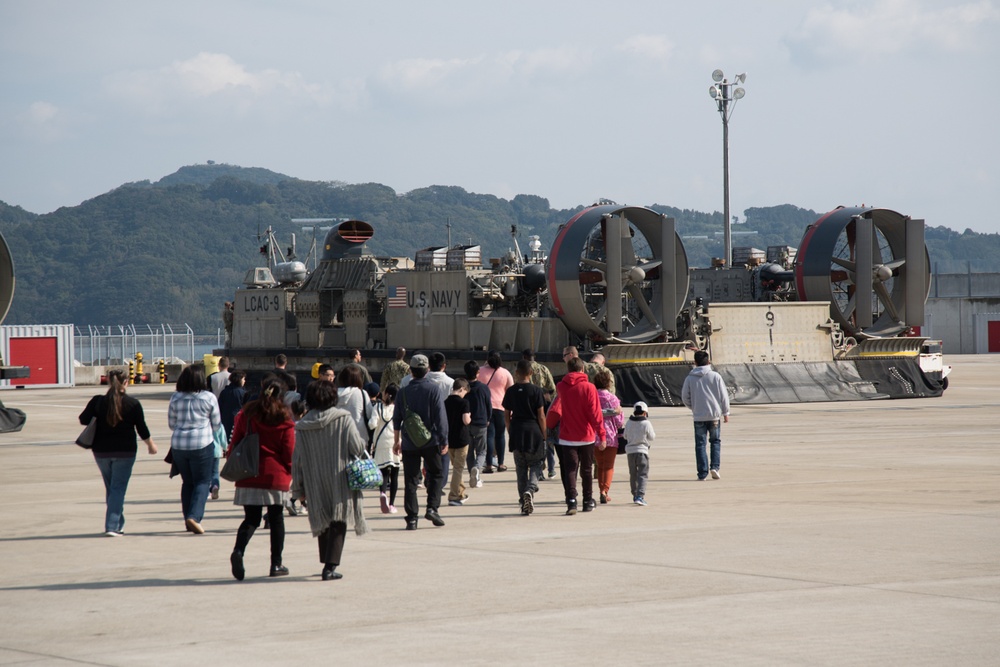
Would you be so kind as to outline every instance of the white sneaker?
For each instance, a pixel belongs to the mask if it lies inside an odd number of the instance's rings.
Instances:
[[[124,535],[124,533],[117,531],[106,531],[103,536],[112,537],[120,537]]]
[[[482,485],[481,473],[479,468],[473,467],[470,471],[470,488],[480,488]]]
[[[710,472],[712,478],[715,479],[720,479],[720,474],[718,470],[713,468]]]

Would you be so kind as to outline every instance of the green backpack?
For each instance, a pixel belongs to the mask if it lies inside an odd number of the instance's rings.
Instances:
[[[420,415],[409,409],[406,405],[406,394],[405,389],[400,391],[403,403],[404,417],[402,421],[402,426],[404,431],[410,440],[417,448],[421,448],[428,444],[432,438],[432,434],[424,423]]]

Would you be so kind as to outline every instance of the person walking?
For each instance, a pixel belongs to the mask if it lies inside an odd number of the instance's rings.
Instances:
[[[502,472],[508,470],[504,463],[506,443],[505,437],[503,399],[507,390],[514,384],[513,375],[502,366],[502,359],[499,352],[492,349],[488,354],[487,366],[480,368],[478,380],[486,385],[491,395],[491,406],[492,410],[487,432],[487,456],[486,467],[481,471],[485,473]]]
[[[469,360],[464,366],[465,377],[469,383],[469,391],[465,398],[469,402],[471,420],[469,425],[470,443],[467,459],[467,466],[470,477],[469,488],[475,488],[483,487],[482,473],[486,463],[487,451],[488,429],[492,413],[491,394],[486,385],[478,381],[480,366],[475,360]]]
[[[699,349],[694,356],[696,365],[686,377],[682,387],[682,400],[685,406],[691,409],[694,424],[697,476],[699,480],[705,480],[710,474],[713,479],[720,479],[721,449],[721,430],[720,421],[729,422],[730,408],[728,391],[722,376],[711,368],[709,353]],[[711,459],[706,455],[706,442],[711,444]]]
[[[417,354],[411,357],[410,365],[412,381],[399,392],[397,399],[398,408],[393,413],[394,441],[394,452],[402,457],[404,473],[404,503],[407,530],[416,530],[419,512],[418,490],[420,486],[422,466],[426,471],[427,507],[424,517],[437,527],[446,525],[438,512],[442,488],[442,474],[441,455],[448,453],[448,424],[442,396],[438,387],[425,378],[429,368],[429,360],[425,355]],[[411,411],[421,421],[432,437],[421,447],[411,439],[410,433],[403,429],[403,421]]]
[[[264,385],[259,398],[247,404],[237,416],[232,433],[232,443],[238,443],[249,433],[257,434],[259,442],[259,456],[258,475],[236,482],[234,504],[244,508],[244,519],[237,531],[236,541],[230,558],[233,577],[243,581],[245,574],[243,558],[248,544],[259,526],[266,506],[270,536],[270,577],[286,576],[290,571],[281,563],[285,535],[283,508],[288,500],[291,477],[292,456],[295,445],[295,424],[290,411],[283,399],[284,386],[278,381],[272,380]],[[231,444],[227,456],[232,450]]]
[[[582,477],[583,511],[591,511],[596,507],[592,496],[593,484],[594,452],[595,444],[603,449],[606,444],[603,420],[596,388],[588,380],[584,372],[584,362],[577,356],[567,356],[567,373],[557,385],[556,396],[548,412],[546,420],[547,428],[552,429],[558,426],[560,430],[557,451],[567,506],[567,515],[574,515],[577,511],[577,473]]]
[[[232,432],[236,417],[246,402],[246,395],[245,382],[246,376],[245,372],[237,370],[232,373],[229,378],[229,385],[223,389],[219,398],[219,403],[222,423],[226,433],[227,441],[231,439]]]
[[[128,381],[127,372],[121,369],[113,369],[107,372],[108,390],[105,394],[93,396],[79,417],[80,424],[88,425],[92,419],[96,419],[96,432],[91,450],[104,481],[106,506],[104,529],[104,536],[117,537],[124,535],[124,501],[137,453],[136,433],[146,443],[148,454],[153,455],[158,451],[145,421],[143,409],[139,401],[125,394]]]
[[[604,429],[606,437],[606,446],[595,450],[596,470],[600,495],[600,504],[607,504],[610,500],[610,487],[612,482],[617,454],[617,433],[623,425],[624,419],[620,401],[610,390],[612,381],[610,372],[605,369],[596,374],[594,381],[596,387],[604,421]]]
[[[307,413],[295,424],[296,444],[292,459],[292,497],[308,503],[311,534],[318,540],[319,559],[323,564],[322,581],[339,580],[343,575],[335,569],[340,566],[348,527],[353,526],[358,537],[369,531],[364,515],[362,491],[351,491],[348,485],[346,471],[351,458],[361,456],[366,444],[358,433],[352,417],[347,411],[336,407],[338,399],[337,389],[331,381],[315,381],[308,386],[306,394]]]
[[[395,384],[390,384],[381,392],[382,400],[375,403],[373,413],[368,425],[375,432],[373,457],[382,474],[383,481],[380,490],[380,509],[383,514],[397,513],[395,502],[398,490],[398,480],[401,458],[393,452],[394,438],[395,433],[392,423],[392,419],[395,408],[395,401],[399,390]]]
[[[214,431],[222,426],[219,405],[214,395],[208,390],[203,367],[199,365],[189,365],[182,370],[168,406],[168,426],[172,430],[171,449],[173,460],[182,479],[181,501],[186,530],[195,534],[204,534],[204,529],[201,525],[205,506],[210,490],[214,457]]]
[[[362,439],[367,444],[369,440],[369,429],[368,424],[372,411],[371,401],[363,387],[363,375],[356,364],[347,364],[339,373],[337,377],[338,397],[337,405],[350,413]]]
[[[401,386],[402,380],[409,375],[409,364],[405,361],[406,351],[405,347],[397,347],[395,354],[395,359],[386,366],[381,375],[380,380],[380,391],[384,391],[389,384],[395,384],[397,388]]]
[[[448,495],[449,506],[461,506],[468,498],[463,480],[463,471],[469,450],[470,436],[469,426],[471,422],[471,409],[466,398],[469,390],[469,381],[465,378],[458,378],[453,381],[452,390],[444,402],[448,423],[449,442],[448,453],[454,468]],[[441,484],[445,484],[443,475]]]
[[[641,401],[635,404],[632,415],[624,426],[624,436],[626,440],[626,453],[628,461],[630,480],[630,485],[634,504],[642,506],[648,505],[645,499],[649,467],[649,447],[656,436],[652,426],[648,419],[648,405]]]
[[[544,390],[532,382],[532,371],[531,360],[523,359],[518,362],[515,373],[515,384],[507,390],[503,402],[506,426],[508,430],[510,447],[515,463],[517,489],[522,514],[530,515],[534,510],[533,499],[538,490],[538,480],[542,476],[546,450],[546,422]]]

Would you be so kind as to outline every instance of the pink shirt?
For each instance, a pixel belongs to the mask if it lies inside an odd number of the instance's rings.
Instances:
[[[511,373],[502,367],[495,370],[488,366],[484,366],[480,368],[477,380],[489,388],[491,395],[491,405],[494,410],[503,410],[502,402],[507,389],[515,384]]]

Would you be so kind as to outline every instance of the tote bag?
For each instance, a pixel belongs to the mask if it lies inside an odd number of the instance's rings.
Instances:
[[[347,467],[348,486],[352,491],[356,491],[379,488],[383,482],[382,474],[375,462],[368,454],[367,451],[363,451],[362,456],[352,458]]]

